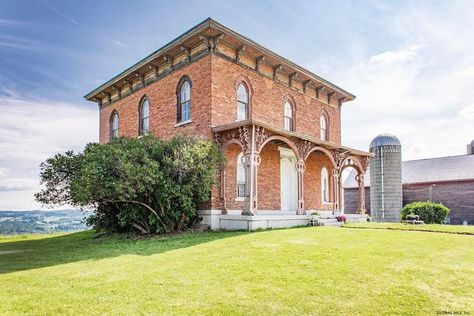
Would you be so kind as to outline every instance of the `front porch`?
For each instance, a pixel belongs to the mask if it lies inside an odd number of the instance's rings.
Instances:
[[[365,214],[364,174],[368,164],[370,153],[359,151],[303,134],[274,127],[259,121],[250,119],[213,128],[216,142],[226,157],[226,161],[221,168],[219,193],[214,192],[212,211],[201,211],[201,217],[214,229],[250,229],[286,227],[308,225],[311,220],[311,213],[317,211],[326,213],[332,216],[343,214],[342,202],[342,182],[341,175],[343,170],[350,167],[355,168],[359,185],[359,214]]]
[[[259,211],[254,215],[242,215],[239,210],[230,211],[226,214],[221,214],[221,210],[206,210],[199,213],[203,219],[201,223],[208,225],[213,230],[250,230],[284,228],[303,226],[310,226],[316,219],[319,226],[341,226],[342,223],[337,222],[336,217],[339,214],[332,214],[333,212],[321,211],[319,216],[314,216],[310,214],[301,215],[278,211]],[[348,223],[366,222],[367,218],[367,214],[345,214]]]

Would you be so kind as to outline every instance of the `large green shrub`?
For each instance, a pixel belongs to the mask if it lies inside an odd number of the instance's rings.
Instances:
[[[159,140],[151,135],[139,139],[121,138],[109,144],[92,143],[87,145],[83,153],[66,152],[55,156],[42,163],[40,176],[43,189],[34,196],[39,202],[49,206],[70,205],[83,209],[94,209],[94,213],[87,221],[97,229],[112,232],[127,232],[138,231],[144,234],[178,231],[195,223],[197,219],[197,207],[201,204],[209,201],[212,187],[216,179],[216,172],[223,158],[213,141],[194,138],[175,137],[170,140]]]
[[[451,210],[442,204],[430,202],[414,202],[404,206],[401,211],[401,219],[404,220],[406,219],[408,215],[413,214],[418,215],[421,220],[428,224],[435,223],[440,224],[444,223],[445,220],[450,211]]]

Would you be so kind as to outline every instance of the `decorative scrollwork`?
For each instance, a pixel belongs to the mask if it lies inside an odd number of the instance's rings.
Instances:
[[[311,142],[308,141],[298,140],[295,144],[297,148],[301,158],[304,159],[309,153],[314,146]]]
[[[263,127],[256,126],[255,131],[255,145],[258,153],[259,150],[260,152],[261,147],[263,144],[270,136]]]
[[[251,148],[251,142],[250,131],[248,127],[246,126],[242,126],[240,127],[239,128],[239,140],[243,146],[245,152]]]

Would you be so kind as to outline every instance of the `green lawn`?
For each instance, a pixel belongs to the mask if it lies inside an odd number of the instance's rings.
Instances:
[[[372,222],[368,223],[352,223],[344,225],[345,228],[362,228],[379,229],[402,230],[423,231],[434,232],[438,232],[458,234],[463,234],[474,235],[474,226],[450,225],[431,224],[421,225],[416,225],[401,223],[377,223]]]
[[[92,231],[63,235],[0,238],[0,314],[64,315],[203,314],[217,314],[264,315],[269,314],[378,315],[405,314],[433,315],[447,311],[460,311],[474,314],[474,236],[426,232],[367,229],[311,227],[250,233],[236,232],[198,233],[166,238],[130,239],[115,237],[94,238]]]

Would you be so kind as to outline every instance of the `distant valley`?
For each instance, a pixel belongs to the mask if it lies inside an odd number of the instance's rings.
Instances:
[[[37,233],[64,232],[86,230],[88,228],[84,220],[91,212],[81,212],[77,210],[42,211],[38,210],[34,211],[0,211],[0,234],[12,234]]]

